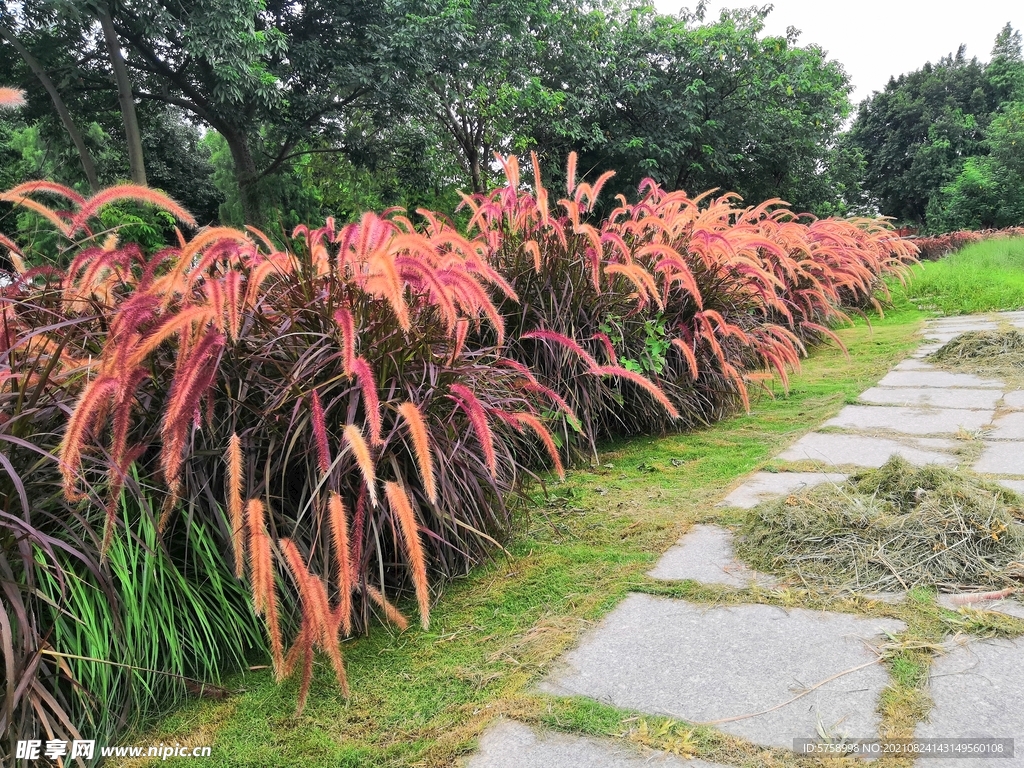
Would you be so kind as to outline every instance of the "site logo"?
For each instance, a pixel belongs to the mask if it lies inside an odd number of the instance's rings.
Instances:
[[[91,740],[75,740],[70,743],[70,752],[68,741],[60,740],[49,740],[45,742],[38,740],[18,740],[16,747],[16,759],[36,760],[43,756],[51,760],[61,757],[79,758],[92,759],[95,751],[95,742]]]

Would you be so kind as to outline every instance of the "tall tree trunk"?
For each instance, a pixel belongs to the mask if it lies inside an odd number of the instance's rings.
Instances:
[[[258,175],[255,163],[248,142],[248,136],[244,130],[235,129],[221,131],[227,143],[232,156],[236,181],[238,185],[240,198],[245,222],[259,228],[265,225],[263,205],[257,190]]]
[[[65,129],[76,147],[85,176],[92,192],[99,191],[100,185],[92,156],[53,82],[38,60],[23,46],[12,31],[0,25],[0,36],[9,42],[21,56],[49,95]]]
[[[467,143],[466,150],[468,163],[470,168],[472,189],[473,193],[478,194],[484,193],[484,187],[480,153],[476,146],[468,145]]]
[[[108,5],[101,3],[98,7],[98,15],[107,45],[117,88],[127,142],[131,174],[132,179],[136,184],[147,185],[147,181],[141,139],[141,135],[137,119],[133,90],[121,49],[120,41],[115,30]]]

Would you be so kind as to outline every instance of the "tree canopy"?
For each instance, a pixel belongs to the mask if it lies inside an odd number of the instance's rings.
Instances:
[[[986,133],[1001,105],[1021,93],[1020,35],[1007,25],[987,66],[958,54],[898,79],[861,106],[852,134],[841,130],[851,111],[849,78],[840,64],[792,30],[785,36],[767,35],[763,26],[771,6],[728,11],[710,20],[699,7],[670,16],[638,2],[562,0],[92,0],[41,0],[28,6],[9,0],[0,3],[0,57],[30,100],[21,114],[0,116],[0,151],[17,158],[19,171],[85,187],[146,175],[149,181],[192,207],[203,221],[247,222],[285,232],[298,221],[330,215],[354,217],[367,207],[426,206],[455,210],[459,190],[482,191],[500,172],[492,153],[538,153],[548,168],[562,167],[566,154],[577,151],[583,174],[615,170],[614,191],[632,195],[643,176],[695,195],[712,188],[735,192],[752,203],[775,197],[818,215],[879,210],[902,219],[921,221],[972,156],[985,156],[994,145]],[[41,164],[28,168],[27,144]]]
[[[962,226],[1019,223],[1022,219],[979,213],[987,205],[978,196],[998,196],[1013,190],[1004,186],[1009,180],[998,160],[985,160],[994,146],[1001,145],[1008,123],[1004,116],[1015,111],[1014,105],[1024,98],[1024,64],[1021,53],[1021,34],[1007,24],[997,36],[990,61],[986,64],[975,58],[967,59],[964,48],[914,72],[891,79],[883,91],[875,93],[861,104],[850,137],[867,160],[864,188],[876,200],[882,213],[932,229],[955,228]]]

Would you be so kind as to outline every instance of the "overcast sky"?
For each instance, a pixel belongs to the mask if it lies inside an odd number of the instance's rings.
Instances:
[[[890,76],[919,69],[926,61],[936,62],[942,56],[955,51],[962,42],[967,45],[967,55],[987,62],[996,35],[1008,20],[1018,30],[1024,28],[1024,0],[970,0],[961,2],[908,0],[776,0],[767,21],[766,33],[783,35],[788,26],[801,30],[800,43],[817,43],[845,67],[855,88],[852,98],[854,104],[885,86]],[[706,20],[717,19],[722,8],[762,5],[766,3],[711,0]],[[697,0],[653,0],[662,13],[676,13],[682,7],[694,8]]]

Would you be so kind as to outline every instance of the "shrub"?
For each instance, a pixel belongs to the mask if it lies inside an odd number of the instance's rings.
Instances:
[[[827,324],[846,318],[840,305],[859,307],[871,301],[881,274],[900,271],[913,256],[912,248],[879,222],[864,220],[803,222],[774,200],[747,210],[736,207],[730,194],[704,203],[645,181],[637,203],[624,201],[604,220],[588,219],[608,173],[592,184],[575,182],[575,158],[570,156],[565,197],[552,204],[534,159],[533,191],[521,189],[516,159],[504,161],[508,184],[488,194],[464,198],[473,215],[468,226],[491,252],[490,260],[512,285],[519,300],[500,307],[510,329],[509,354],[536,371],[543,382],[564,396],[580,420],[591,453],[598,438],[659,432],[669,427],[708,423],[748,400],[747,383],[764,380],[766,368],[787,380],[787,369],[797,365],[804,339],[833,335]],[[568,442],[574,437],[568,425],[561,431]]]
[[[108,737],[165,702],[218,679],[221,668],[241,666],[248,652],[264,648],[259,626],[242,589],[217,555],[220,549],[205,523],[193,518],[181,521],[170,540],[157,538],[151,478],[140,477],[137,469],[125,474],[119,492],[100,481],[84,483],[86,498],[78,504],[64,498],[58,452],[64,430],[94,359],[103,352],[102,292],[80,302],[65,302],[61,275],[49,268],[24,269],[14,283],[0,289],[0,570],[3,582],[0,622],[4,698],[0,718],[0,754],[7,756],[17,738],[77,738],[81,729]],[[103,551],[103,533],[108,507],[115,511],[125,530]],[[13,192],[11,196],[63,191],[37,182]],[[107,461],[101,453],[86,457],[90,477]]]
[[[559,456],[540,413],[563,402],[515,365],[505,365],[500,348],[466,344],[470,327],[490,322],[500,342],[504,326],[487,290],[504,282],[464,238],[440,223],[427,235],[418,234],[404,217],[367,214],[359,224],[298,232],[296,253],[275,250],[265,238],[224,228],[207,230],[190,242],[147,258],[137,247],[91,238],[87,225],[104,204],[122,198],[142,198],[187,216],[155,193],[123,187],[84,201],[54,186],[33,184],[9,193],[52,222],[77,254],[65,274],[30,269],[5,293],[4,320],[9,356],[8,393],[22,399],[29,384],[65,397],[66,430],[35,439],[58,457],[64,496],[48,494],[67,509],[106,509],[91,550],[100,567],[114,546],[119,501],[134,470],[162,501],[158,528],[172,536],[177,512],[200,520],[234,556],[234,570],[251,584],[253,604],[266,621],[275,667],[281,677],[302,664],[304,698],[314,645],[328,651],[344,684],[337,637],[365,624],[372,605],[405,626],[386,594],[410,581],[426,625],[430,600],[425,564],[442,574],[462,571],[511,528],[510,500],[541,452],[561,468]],[[78,210],[64,217],[33,200],[40,194],[65,193]],[[294,646],[283,650],[293,607],[299,611]],[[295,582],[295,593],[281,589],[285,573]],[[407,561],[407,576],[393,565]]]

